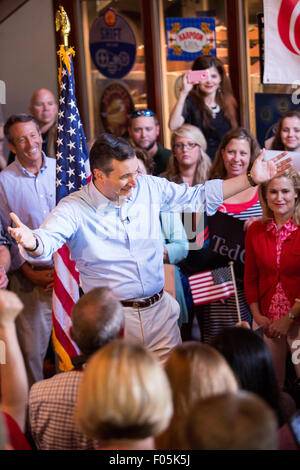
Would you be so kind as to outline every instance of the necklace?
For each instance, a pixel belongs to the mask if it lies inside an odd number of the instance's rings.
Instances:
[[[220,106],[218,104],[211,106],[213,105],[206,104],[207,107],[211,110],[213,118],[215,118],[217,113],[221,112],[220,111]]]

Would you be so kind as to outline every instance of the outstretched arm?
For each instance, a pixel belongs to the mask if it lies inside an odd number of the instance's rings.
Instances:
[[[256,159],[252,167],[251,172],[251,176],[253,180],[256,184],[259,184],[281,175],[292,166],[290,162],[293,160],[291,158],[287,158],[283,161],[279,162],[279,160],[287,154],[287,152],[282,153],[270,160],[266,161],[263,160],[264,154],[264,149]],[[236,177],[228,179],[223,181],[223,196],[224,200],[250,187],[251,186],[249,181],[247,175],[241,175]]]
[[[15,319],[22,309],[23,305],[19,298],[13,292],[2,290],[0,292],[0,337],[2,349],[4,352],[0,368],[1,386],[1,406],[2,410],[10,415],[18,424],[23,432],[24,430],[27,404],[28,400],[28,382],[23,358],[17,338],[15,323]]]
[[[40,256],[43,252],[43,247],[40,241],[37,247],[37,236],[33,234],[33,231],[26,226],[26,225],[22,223],[18,216],[11,211],[10,216],[16,226],[15,228],[12,227],[8,227],[8,231],[10,234],[17,242],[20,245],[30,252],[34,256]]]

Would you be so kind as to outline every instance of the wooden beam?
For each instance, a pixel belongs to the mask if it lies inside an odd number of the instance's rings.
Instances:
[[[84,94],[83,85],[85,82],[85,76],[79,60],[81,48],[83,48],[81,37],[81,30],[78,23],[78,14],[80,16],[78,9],[80,6],[77,0],[56,0],[52,0],[53,6],[53,26],[55,29],[55,18],[56,12],[62,4],[68,16],[71,26],[71,31],[69,37],[69,46],[75,48],[75,57],[73,58],[76,93],[76,97],[78,108],[82,122],[86,131],[85,107],[83,106],[84,100]],[[56,42],[56,50],[59,50],[59,48],[62,43],[60,32],[55,34]],[[59,65],[58,56],[57,58],[57,66]]]
[[[242,102],[241,89],[241,85],[240,87],[241,80],[239,62],[239,38],[238,29],[237,0],[226,0],[227,20],[228,42],[228,51],[229,69],[229,73],[234,94],[237,100],[238,104],[238,121],[241,122],[241,114],[240,103]]]
[[[0,24],[7,20],[7,19],[26,3],[30,0],[1,0],[0,17]]]

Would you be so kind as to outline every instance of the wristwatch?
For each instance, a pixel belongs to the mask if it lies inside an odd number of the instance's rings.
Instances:
[[[294,315],[292,311],[289,311],[288,313],[288,317],[292,320],[294,320],[292,321],[296,320],[297,317]]]
[[[257,184],[254,180],[251,175],[251,172],[248,172],[247,175],[248,181],[252,187],[258,186],[257,185]]]
[[[39,241],[38,237],[34,236],[36,244],[34,248],[32,249],[26,249],[26,251],[30,252],[34,252],[38,249],[39,245]]]

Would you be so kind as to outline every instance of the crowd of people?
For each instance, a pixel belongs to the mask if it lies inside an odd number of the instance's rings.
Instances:
[[[58,107],[52,92],[43,88],[33,92],[28,113],[11,115],[2,126],[10,152],[8,164],[0,159],[0,345],[5,344],[5,361],[0,361],[1,405],[0,422],[0,449],[72,450],[213,449],[293,449],[298,447],[288,425],[299,404],[285,391],[287,365],[300,342],[300,274],[298,268],[300,177],[283,151],[294,152],[300,148],[300,112],[292,111],[281,118],[270,146],[279,153],[272,159],[264,161],[264,152],[249,130],[238,126],[235,99],[222,62],[215,57],[203,56],[195,60],[191,69],[206,71],[198,83],[189,82],[189,74],[184,74],[182,89],[170,116],[171,150],[159,143],[160,126],[155,113],[149,109],[137,109],[128,119],[128,139],[102,132],[93,143],[89,155],[92,178],[88,185],[55,203],[57,117]],[[81,297],[73,307],[70,335],[81,353],[73,359],[73,371],[61,372],[51,341],[54,275],[53,256],[66,243],[79,274]],[[226,266],[233,259],[235,295],[194,305],[188,276]],[[45,377],[45,358],[51,354],[54,371]],[[300,378],[300,366],[293,360],[295,379]],[[236,236],[238,241],[234,247],[229,244]]]

